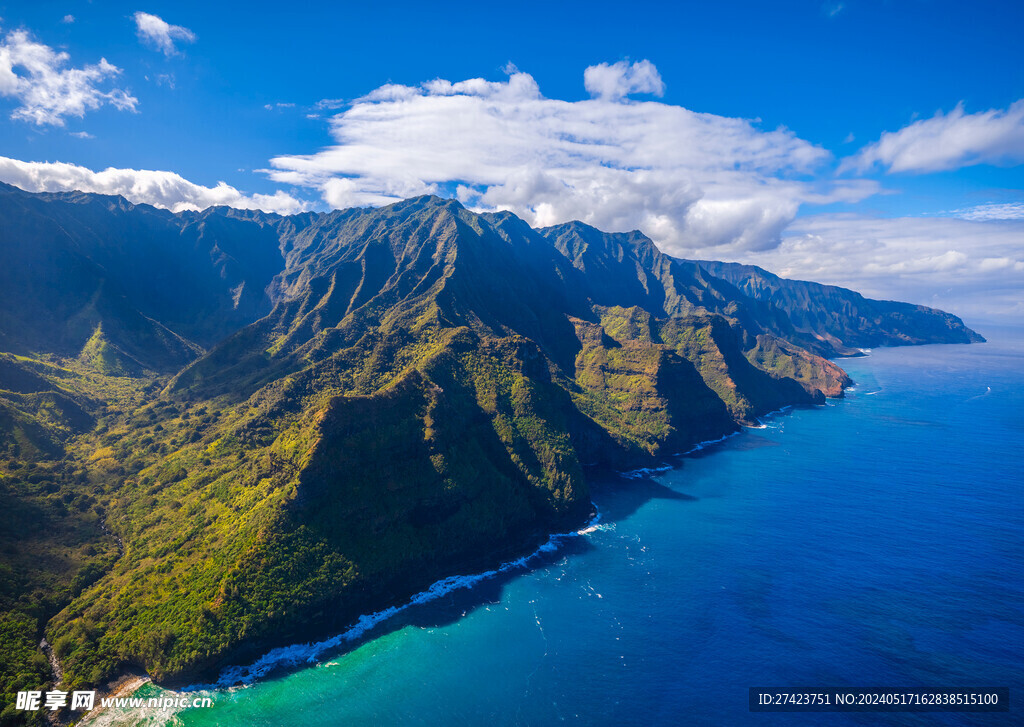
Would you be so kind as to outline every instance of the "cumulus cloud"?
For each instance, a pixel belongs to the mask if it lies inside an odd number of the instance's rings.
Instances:
[[[942,171],[980,164],[1008,165],[1024,162],[1024,98],[1012,104],[1006,109],[995,109],[966,115],[962,103],[947,115],[939,111],[931,118],[919,120],[895,132],[884,132],[878,141],[868,145],[842,163],[841,169],[865,171],[877,165],[887,168],[891,172],[911,172],[916,173]]]
[[[612,100],[617,100],[634,93],[652,94],[661,97],[664,93],[665,85],[654,64],[646,59],[629,65],[627,61],[620,61],[614,64],[603,63],[586,68],[584,74],[584,87],[594,97]]]
[[[808,216],[797,220],[786,230],[781,246],[771,250],[739,256],[738,261],[763,267],[785,277],[817,281],[852,288],[872,297],[903,300],[940,308],[965,316],[983,319],[1024,314],[1024,219],[989,220],[928,217],[875,218],[846,214]]]
[[[474,209],[513,211],[537,227],[577,219],[611,231],[643,230],[670,252],[690,255],[700,250],[755,250],[777,245],[780,231],[793,219],[801,205],[859,200],[877,191],[876,183],[862,180],[811,181],[812,175],[832,158],[828,152],[783,129],[764,131],[751,121],[699,113],[666,103],[624,101],[626,93],[661,91],[663,84],[652,63],[642,61],[590,67],[584,83],[596,98],[575,102],[544,98],[534,78],[511,67],[507,81],[436,79],[415,87],[389,83],[352,102],[329,120],[335,144],[310,155],[275,157],[268,172],[278,182],[315,188],[332,207],[379,205],[426,193],[453,195]]]
[[[33,40],[26,30],[16,30],[8,33],[0,43],[0,96],[16,99],[20,104],[11,115],[11,119],[22,120],[40,126],[64,126],[66,116],[83,117],[86,111],[109,105],[120,110],[135,111],[138,100],[123,89],[102,90],[100,86],[105,80],[118,76],[122,71],[101,57],[99,63],[78,68],[68,67],[69,55]]]
[[[151,46],[162,52],[168,57],[177,54],[176,41],[191,43],[195,42],[196,37],[192,30],[182,26],[171,25],[158,16],[143,12],[135,12],[134,17],[137,28],[137,35],[142,42]]]
[[[0,180],[32,192],[80,191],[121,196],[136,204],[144,203],[176,212],[187,210],[200,210],[213,206],[224,205],[242,209],[255,209],[282,214],[291,214],[308,209],[309,205],[280,190],[271,195],[259,194],[247,195],[221,181],[214,187],[206,187],[190,182],[174,172],[109,168],[99,172],[84,167],[66,163],[28,162],[0,156]]]
[[[62,18],[61,22],[65,24],[72,24],[75,22],[75,18],[72,14],[67,14]]]

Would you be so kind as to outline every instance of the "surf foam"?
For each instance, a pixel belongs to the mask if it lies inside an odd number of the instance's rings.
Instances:
[[[578,530],[550,535],[547,541],[530,554],[504,563],[494,569],[471,575],[455,575],[437,581],[423,591],[411,597],[406,603],[361,616],[348,630],[324,640],[275,648],[250,664],[226,667],[215,683],[189,685],[180,691],[187,692],[245,686],[275,671],[318,662],[321,655],[355,641],[377,626],[413,606],[436,600],[458,589],[468,589],[481,582],[510,571],[527,567],[530,561],[542,555],[557,551],[564,540],[589,534],[599,529],[601,514],[594,505],[596,514],[587,524]]]

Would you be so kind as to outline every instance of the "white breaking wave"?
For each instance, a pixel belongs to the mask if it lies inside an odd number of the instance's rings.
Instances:
[[[216,682],[209,684],[195,684],[182,688],[182,692],[229,688],[240,685],[247,685],[279,669],[317,663],[321,655],[356,641],[370,630],[414,605],[428,603],[456,590],[470,588],[479,583],[506,572],[527,567],[529,562],[541,555],[556,551],[566,539],[587,535],[600,529],[601,514],[594,505],[596,515],[585,525],[576,531],[554,534],[533,552],[517,559],[503,563],[495,569],[472,575],[456,575],[441,579],[400,606],[393,606],[361,617],[346,631],[321,641],[289,645],[271,650],[250,664],[229,667],[223,670]],[[644,468],[618,473],[624,477],[636,479],[673,469],[671,464],[653,468]],[[702,441],[690,449],[674,456],[686,456],[741,434],[741,429],[716,439]],[[785,412],[793,407],[788,406],[766,415],[766,417]]]
[[[249,665],[228,667],[222,671],[217,681],[211,684],[196,684],[185,687],[180,691],[187,692],[226,688],[239,685],[247,685],[278,669],[317,663],[321,655],[355,641],[375,627],[414,605],[427,603],[459,589],[468,589],[481,582],[510,571],[527,567],[529,562],[540,555],[556,551],[564,540],[598,531],[601,514],[594,505],[596,514],[585,526],[575,531],[551,535],[547,541],[530,554],[502,564],[495,569],[472,575],[455,575],[437,581],[424,591],[415,595],[403,605],[390,607],[361,617],[347,630],[335,636],[319,642],[296,644],[271,650]]]
[[[621,471],[617,473],[624,478],[633,479],[641,479],[648,476],[673,469],[672,465],[664,465],[662,466],[649,468],[645,467],[627,471]]]
[[[672,464],[668,464],[656,467],[645,467],[632,470],[616,472],[622,477],[629,479],[641,479],[659,473],[671,470],[675,468]],[[689,450],[671,455],[674,457],[680,457],[689,455],[742,433],[742,429],[712,440],[705,440],[696,444]],[[782,411],[792,407],[784,407]]]
[[[756,417],[757,425],[744,425],[750,429],[764,429],[768,428],[767,421],[768,421],[779,415],[788,413],[793,408],[792,405],[787,405],[779,409],[768,412],[760,417]]]
[[[696,444],[693,448],[676,456],[685,456],[702,450],[709,446],[719,443],[742,433],[742,429],[725,435],[717,439],[711,440],[706,440]]]

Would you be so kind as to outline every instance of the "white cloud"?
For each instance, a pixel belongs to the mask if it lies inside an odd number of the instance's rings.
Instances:
[[[993,203],[955,210],[947,214],[951,216],[969,220],[1024,219],[1024,202],[1016,202],[1012,203]]]
[[[61,22],[65,24],[71,24],[75,22],[75,18],[72,14],[67,14],[62,18]]]
[[[1024,98],[1012,104],[1006,109],[993,109],[973,114],[965,114],[962,102],[948,114],[938,112],[931,118],[916,121],[896,132],[884,132],[879,140],[863,148],[855,155],[843,161],[841,169],[867,170],[876,165],[887,167],[889,172],[931,172],[954,169],[979,164],[1012,165],[1024,162]]]
[[[143,12],[137,12],[133,15],[137,28],[137,34],[140,40],[162,52],[168,57],[177,54],[176,41],[191,43],[195,42],[196,36],[190,29],[176,25],[171,25],[158,16]]]
[[[256,209],[290,215],[308,209],[309,205],[280,190],[271,195],[259,194],[247,195],[221,181],[213,188],[195,184],[172,172],[163,171],[110,168],[97,172],[81,166],[57,162],[27,162],[0,156],[0,180],[32,192],[79,191],[122,196],[136,204],[147,204],[177,212],[185,210],[198,210],[213,206],[224,205],[242,209]]]
[[[931,217],[895,218],[873,218],[844,214],[801,217],[786,230],[780,247],[759,253],[749,253],[736,257],[738,261],[761,266],[785,277],[828,283],[851,288],[871,297],[900,300],[937,307],[961,315],[983,318],[1024,315],[1024,219],[994,221]]]
[[[586,68],[584,74],[584,87],[594,97],[610,100],[617,100],[634,93],[652,94],[661,97],[664,93],[665,85],[654,64],[646,59],[629,65],[627,61],[620,61],[614,64],[603,63]]]
[[[699,113],[664,103],[622,101],[625,92],[660,90],[661,81],[653,65],[643,60],[630,66],[615,64],[587,82],[598,98],[575,102],[544,98],[532,76],[514,70],[506,82],[433,80],[416,87],[388,84],[353,102],[329,120],[335,144],[310,155],[275,157],[268,172],[275,181],[318,189],[331,207],[381,205],[424,193],[453,194],[473,209],[511,210],[538,227],[577,218],[611,232],[641,228],[673,254],[692,254],[699,250],[742,250],[771,248],[801,205],[860,200],[878,190],[877,183],[861,180],[810,182],[810,175],[832,161],[829,153],[784,129],[763,131],[751,121]]]
[[[76,137],[82,139],[91,139],[95,138],[93,135],[85,131],[79,131],[77,132],[69,132],[71,136]]]
[[[104,80],[118,76],[122,71],[102,58],[99,63],[78,68],[68,67],[69,55],[33,40],[25,30],[10,31],[0,43],[0,96],[17,99],[20,104],[11,115],[12,119],[27,121],[39,125],[63,126],[65,116],[83,117],[86,111],[109,105],[120,110],[135,111],[138,100],[123,89],[101,90],[99,86]]]

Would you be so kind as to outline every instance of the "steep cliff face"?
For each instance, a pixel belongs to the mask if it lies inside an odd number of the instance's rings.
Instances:
[[[124,546],[115,563],[109,547],[81,551],[77,585],[53,603],[45,633],[63,663],[67,686],[95,683],[125,664],[139,665],[161,681],[186,682],[268,647],[342,626],[360,613],[385,606],[455,571],[478,569],[534,546],[548,533],[582,523],[591,508],[585,468],[650,465],[783,406],[818,404],[850,383],[840,368],[819,355],[847,344],[848,311],[821,319],[822,335],[792,309],[752,296],[698,264],[666,257],[641,233],[607,234],[577,223],[536,231],[511,214],[476,215],[450,200],[420,198],[379,209],[279,217],[224,209],[175,215],[91,195],[31,195],[6,188],[0,196],[0,219],[27,237],[44,238],[55,258],[81,261],[67,267],[10,244],[4,254],[33,260],[22,291],[32,304],[4,297],[3,345],[30,355],[0,357],[0,428],[12,460],[5,473],[31,503],[84,499],[83,542],[107,542],[98,532],[109,527]],[[69,295],[50,300],[36,289],[41,280],[68,286]],[[164,269],[152,288],[131,279],[130,270]],[[34,304],[53,331],[27,332]]]
[[[709,274],[701,265],[664,256],[642,233],[606,233],[576,222],[541,230],[583,275],[585,293],[591,301],[632,307],[634,312],[615,325],[620,331],[635,327],[635,321],[643,317],[647,338],[667,344],[696,367],[706,383],[726,403],[734,418],[750,423],[760,415],[786,405],[819,403],[823,396],[841,396],[843,387],[851,383],[842,370],[819,355],[848,350],[839,343],[838,349],[820,336],[796,329],[787,312],[770,302],[746,296],[730,283]],[[793,385],[799,382],[804,392]]]
[[[758,267],[723,262],[699,261],[699,265],[714,275],[732,283],[746,295],[760,301],[769,301],[788,315],[797,330],[811,334],[833,345],[839,353],[853,348],[934,343],[984,343],[984,338],[964,325],[959,317],[924,306],[892,301],[870,300],[851,290],[812,282],[783,279]]]
[[[777,308],[746,296],[725,280],[715,277],[693,262],[676,259],[662,253],[649,238],[637,231],[626,233],[606,233],[579,222],[572,222],[539,230],[583,275],[586,294],[597,305],[637,306],[659,317],[678,317],[701,313],[717,313],[734,319],[750,330],[772,330],[785,334],[796,334],[788,317]]]
[[[578,409],[615,439],[619,447],[591,447],[579,453],[586,463],[614,466],[626,463],[625,453],[635,463],[646,455],[654,457],[683,451],[698,442],[719,437],[736,429],[726,405],[706,384],[691,362],[652,336],[650,315],[635,308],[598,309],[602,320],[594,323],[573,319],[582,347],[575,361],[575,382],[579,389],[573,395]],[[635,316],[642,324],[634,328],[624,324]]]

